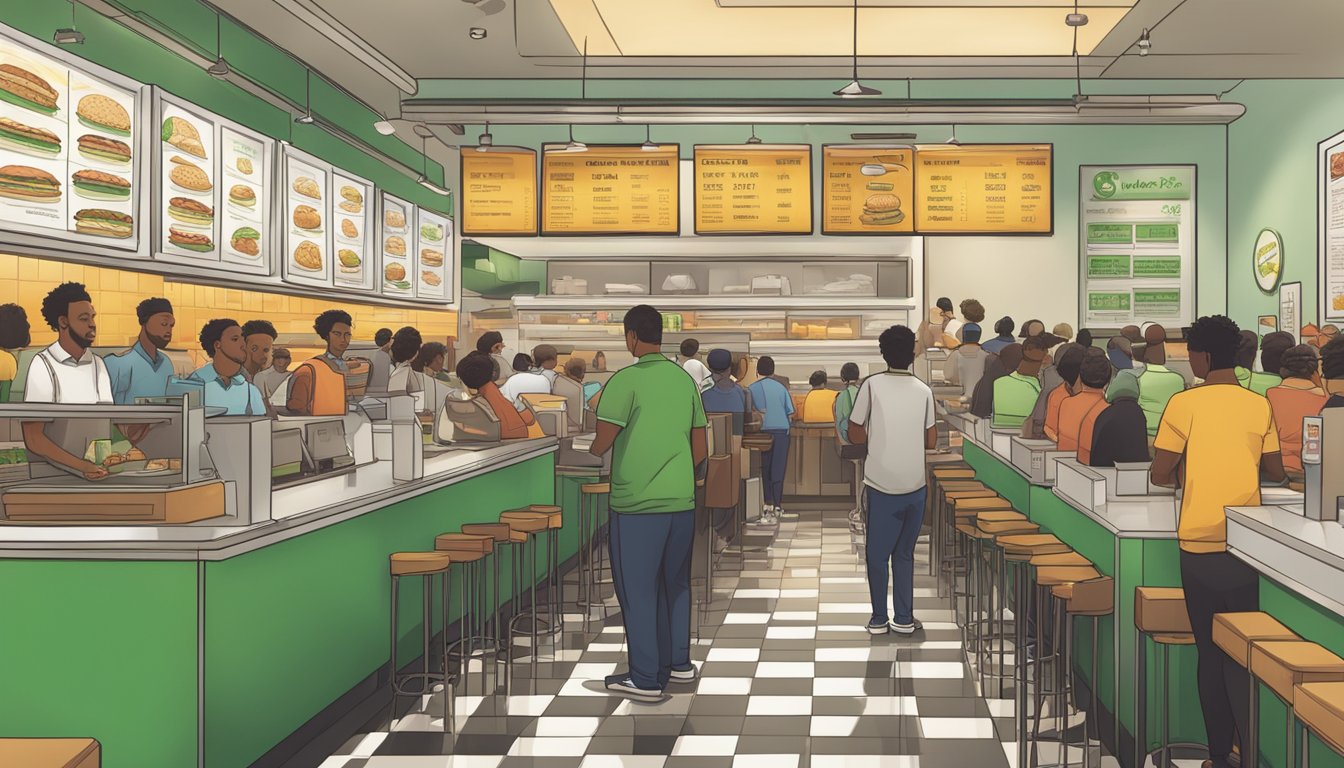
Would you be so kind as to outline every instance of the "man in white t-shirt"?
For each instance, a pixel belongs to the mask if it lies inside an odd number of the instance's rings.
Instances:
[[[30,363],[25,380],[24,402],[88,405],[113,403],[111,379],[104,362],[91,349],[96,337],[96,313],[90,295],[82,284],[67,281],[53,289],[43,300],[42,314],[49,326],[58,333],[58,340],[39,352]],[[48,475],[45,465],[54,465],[79,473],[89,480],[101,480],[109,474],[104,468],[82,457],[90,440],[109,436],[102,421],[81,419],[24,422],[22,427],[25,446],[34,459],[33,475]]]
[[[870,377],[861,385],[849,418],[848,437],[853,444],[866,443],[869,449],[863,471],[868,513],[866,557],[873,613],[867,628],[871,635],[885,634],[889,629],[899,634],[911,635],[921,626],[913,615],[914,551],[921,529],[926,493],[925,451],[936,448],[937,438],[932,390],[909,372],[916,350],[916,335],[908,328],[899,324],[886,330],[879,339],[880,351],[888,366],[887,372]],[[891,624],[887,622],[888,569],[894,581],[892,593],[894,614]]]
[[[680,349],[681,366],[691,377],[702,392],[713,386],[712,374],[706,365],[696,357],[700,346],[697,339],[686,339],[681,342]]]
[[[528,355],[520,353],[515,356],[513,363],[513,373],[500,389],[501,393],[521,411],[525,406],[519,396],[526,394],[552,394],[551,382],[541,373],[532,372],[533,362]]]

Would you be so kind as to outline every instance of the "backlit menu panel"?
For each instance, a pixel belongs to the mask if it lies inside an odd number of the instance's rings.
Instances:
[[[534,150],[517,148],[491,148],[485,152],[473,147],[461,151],[462,234],[468,236],[479,235],[494,236],[509,235],[530,236],[537,234],[537,156]]]
[[[626,234],[653,235],[674,235],[679,232],[678,207],[678,145],[670,144],[647,150],[639,146],[589,146],[585,151],[568,151],[561,147],[549,147],[544,150],[542,174],[542,234],[557,235]]]
[[[922,234],[1046,234],[1052,231],[1052,148],[1048,145],[935,145],[919,147],[916,154],[915,229]]]
[[[914,218],[910,210],[914,187],[914,149],[910,147],[889,147],[829,145],[823,147],[823,199],[822,234],[873,234],[910,233],[914,231]]]
[[[695,203],[695,230],[697,234],[810,234],[812,229],[811,166],[811,145],[702,145],[695,148],[694,159]]]

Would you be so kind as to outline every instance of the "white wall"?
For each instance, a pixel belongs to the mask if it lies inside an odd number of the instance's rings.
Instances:
[[[930,307],[938,297],[949,297],[956,308],[963,299],[976,298],[985,306],[984,338],[991,338],[993,325],[1004,314],[1013,317],[1019,329],[1026,320],[1035,318],[1043,321],[1048,329],[1060,322],[1068,322],[1075,330],[1079,329],[1079,304],[1077,287],[1078,261],[1072,239],[1077,235],[1070,227],[1067,243],[1059,232],[1050,238],[1027,237],[927,237],[923,239],[927,280],[926,297]]]

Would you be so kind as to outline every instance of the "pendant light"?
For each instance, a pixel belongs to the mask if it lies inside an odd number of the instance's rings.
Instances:
[[[311,69],[306,69],[305,112],[305,114],[296,118],[294,122],[303,125],[312,125],[315,121],[311,107]]]
[[[569,140],[562,150],[566,152],[583,152],[587,151],[587,145],[574,139],[573,126],[571,122],[568,128],[569,132]],[[587,37],[585,37],[583,46],[582,57],[581,82],[581,102],[586,100],[586,68],[587,46]]]
[[[231,73],[231,69],[222,55],[222,22],[221,15],[217,10],[216,17],[216,61],[206,68],[206,72],[213,77],[220,79],[226,77]]]
[[[661,146],[651,141],[651,126],[646,123],[646,139],[641,146],[641,150],[650,152],[659,150]]]
[[[845,86],[833,92],[833,95],[848,98],[875,96],[881,95],[881,91],[864,85],[860,82],[858,74],[858,49],[857,45],[858,25],[858,0],[854,0],[853,11],[853,58],[852,81]]]
[[[396,130],[395,126],[391,121],[392,117],[380,114],[380,119],[373,123],[373,127],[380,135],[389,136],[394,134]],[[401,102],[400,91],[397,91],[396,104],[397,111],[396,118],[401,119]]]
[[[479,152],[489,152],[493,146],[493,137],[489,130],[489,122],[485,123],[484,132],[478,136],[478,143],[475,149]]]
[[[757,136],[755,132],[755,128],[754,123],[751,127],[751,134],[745,143],[749,145],[757,145],[762,144],[762,140]]]
[[[451,193],[448,190],[430,181],[427,175],[427,165],[428,161],[427,150],[427,139],[432,133],[427,126],[421,124],[416,126],[414,130],[416,134],[420,136],[422,140],[422,170],[416,182],[423,187],[440,195],[447,196]]]
[[[77,30],[75,22],[75,7],[74,0],[70,1],[71,10],[71,16],[70,27],[66,28],[58,28],[53,36],[53,42],[59,45],[70,45],[81,44],[85,42],[85,36]]]
[[[958,146],[962,143],[956,138],[956,124],[951,124],[951,135],[945,142],[947,145]]]

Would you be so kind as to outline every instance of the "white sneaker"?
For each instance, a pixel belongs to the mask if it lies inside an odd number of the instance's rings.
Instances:
[[[687,670],[680,670],[673,668],[670,672],[670,682],[687,684],[688,683],[694,683],[698,678],[699,674],[697,669],[693,663]]]

